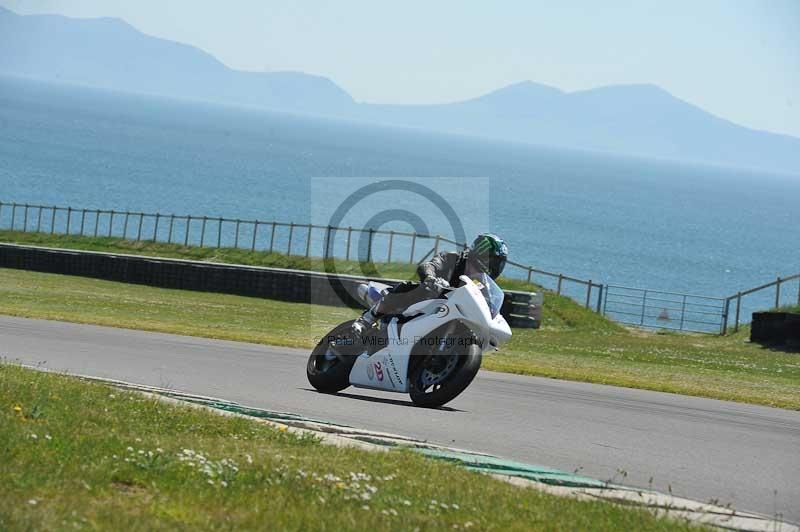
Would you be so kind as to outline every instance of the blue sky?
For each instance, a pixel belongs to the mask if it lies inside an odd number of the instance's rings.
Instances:
[[[76,17],[119,16],[145,33],[198,46],[233,68],[248,70],[296,70],[328,76],[360,101],[387,103],[438,103],[470,98],[514,82],[528,79],[570,91],[611,84],[652,83],[719,116],[746,126],[800,137],[800,0],[609,1],[509,2],[406,1],[401,3],[338,1],[273,2],[262,0],[215,2],[184,0],[0,0],[0,4],[20,13],[58,13]]]

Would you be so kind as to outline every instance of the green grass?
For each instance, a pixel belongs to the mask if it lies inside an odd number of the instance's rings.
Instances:
[[[244,250],[236,248],[204,248],[148,241],[134,241],[111,237],[92,237],[73,235],[57,235],[0,230],[0,242],[8,242],[28,245],[151,256],[224,263],[315,271],[325,271],[323,260],[319,258]],[[568,324],[572,322],[589,322],[599,325],[613,326],[612,322],[582,307],[567,297],[548,292],[543,309],[546,322],[553,325]],[[356,275],[362,275],[367,272],[376,277],[395,279],[416,279],[416,264],[398,263],[370,263],[365,265],[358,262],[337,259],[335,264],[337,273]],[[507,289],[529,291],[540,291],[541,287],[520,280],[501,278],[498,284]]]
[[[800,363],[797,356],[749,344],[749,326],[728,337],[663,332],[655,333],[628,329],[577,304],[569,298],[545,291],[541,330],[515,329],[512,340],[497,354],[485,357],[485,369],[664,391],[796,409],[800,409]],[[214,294],[167,290],[93,280],[0,270],[0,313],[61,320],[307,348],[330,327],[355,315],[353,310]],[[217,249],[118,239],[0,231],[0,241],[34,245],[319,271],[325,269],[321,259],[228,248]],[[407,279],[415,277],[415,264],[370,264],[382,277]],[[504,289],[541,290],[538,286],[512,279],[499,279]],[[336,260],[339,273],[361,274],[361,265],[354,261]]]
[[[0,241],[41,246],[164,257],[248,265],[319,271],[324,271],[323,259],[319,258],[258,251],[254,252],[238,248],[216,248],[179,245],[148,241],[135,241],[112,237],[92,237],[73,235],[52,235],[45,233],[29,233],[14,231],[0,230]],[[375,265],[382,277],[404,279],[413,277],[417,264],[395,263],[379,263]],[[361,275],[361,268],[358,261],[336,260],[337,273]]]
[[[624,329],[593,314],[588,315],[576,305],[555,301],[540,330],[515,329],[513,339],[499,351],[484,358],[484,369],[617,385],[800,409],[800,359],[794,354],[771,350],[749,343],[746,331],[726,337],[703,335],[656,334]],[[351,309],[293,303],[229,295],[165,289],[85,278],[0,268],[0,314],[86,323],[286,346],[310,348],[316,339],[335,325],[357,314]]]
[[[315,438],[298,436],[252,420],[227,417],[72,378],[0,364],[0,530],[61,530],[84,529],[119,530],[467,530],[690,530],[686,522],[655,517],[648,512],[595,501],[579,501],[518,487],[408,452],[370,453],[360,450],[322,445]]]

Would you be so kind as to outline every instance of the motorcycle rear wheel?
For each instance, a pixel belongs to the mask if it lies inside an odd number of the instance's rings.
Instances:
[[[330,343],[336,339],[345,340],[352,337],[352,320],[339,325],[321,339],[312,351],[307,363],[307,377],[310,384],[317,390],[324,393],[335,393],[343,390],[350,386],[349,377],[350,373],[357,356],[344,354],[346,347],[340,349],[334,354]]]

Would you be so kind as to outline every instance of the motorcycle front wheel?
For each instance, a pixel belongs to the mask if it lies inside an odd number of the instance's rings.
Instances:
[[[307,377],[310,384],[317,390],[324,393],[335,393],[343,390],[350,386],[349,375],[355,361],[356,356],[347,354],[347,339],[352,337],[352,327],[353,319],[336,327],[319,341],[313,350],[307,362]]]
[[[462,352],[454,352],[443,354],[415,355],[426,357],[414,365],[410,374],[410,396],[413,403],[418,406],[432,408],[441,406],[455,398],[468,387],[475,377],[480,369],[482,358],[482,352],[478,345],[472,344],[464,347]]]

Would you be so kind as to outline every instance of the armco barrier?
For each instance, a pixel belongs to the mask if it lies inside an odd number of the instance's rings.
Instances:
[[[215,292],[296,302],[338,306],[356,306],[357,285],[365,281],[364,277],[308,271],[226,264],[110,253],[60,249],[0,243],[0,267],[87,277],[167,288]],[[511,325],[518,327],[539,327],[541,295],[507,290],[503,313]],[[399,282],[395,280],[375,279],[393,285]],[[339,282],[330,283],[333,277]]]

